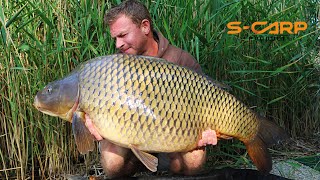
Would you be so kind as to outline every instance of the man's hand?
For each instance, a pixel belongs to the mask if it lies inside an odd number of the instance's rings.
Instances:
[[[202,133],[202,138],[199,140],[198,145],[200,147],[208,145],[216,145],[217,143],[217,136],[215,131],[213,130],[207,130],[203,132]]]
[[[88,129],[93,136],[94,136],[96,140],[100,141],[103,140],[103,137],[101,136],[100,135],[96,130],[93,124],[92,123],[91,119],[90,119],[89,115],[85,114],[85,118],[86,120],[85,124]]]

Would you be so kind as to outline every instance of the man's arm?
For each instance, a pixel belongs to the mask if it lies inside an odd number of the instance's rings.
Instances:
[[[88,129],[90,132],[95,138],[95,139],[99,141],[103,140],[103,138],[96,130],[96,129],[93,124],[91,119],[90,119],[89,115],[85,114],[85,120],[86,120],[85,124]]]

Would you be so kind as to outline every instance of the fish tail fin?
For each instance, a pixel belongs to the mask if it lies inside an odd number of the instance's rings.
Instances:
[[[278,126],[272,122],[268,120],[263,117],[260,117],[260,123],[259,127],[258,132],[255,136],[248,141],[244,142],[246,146],[249,155],[253,162],[256,166],[258,170],[264,174],[266,174],[270,172],[272,168],[272,159],[269,153],[267,148],[274,144],[278,143],[283,140],[288,138],[288,136],[283,129]]]

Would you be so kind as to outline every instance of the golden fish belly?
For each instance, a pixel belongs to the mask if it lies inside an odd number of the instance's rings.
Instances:
[[[139,149],[151,152],[178,152],[191,150],[196,147],[197,142],[201,136],[201,132],[207,129],[213,129],[222,134],[239,138],[241,140],[246,140],[256,135],[259,124],[256,115],[233,96],[219,87],[208,78],[188,69],[154,58],[123,55],[110,56],[108,60],[101,59],[88,62],[82,66],[79,77],[80,99],[79,107],[85,112],[89,114],[100,134],[105,138],[115,143],[126,147],[130,144],[136,145]]]

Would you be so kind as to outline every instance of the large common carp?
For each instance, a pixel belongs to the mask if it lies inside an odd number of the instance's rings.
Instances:
[[[273,123],[258,115],[225,90],[217,83],[206,76],[193,71],[187,68],[170,63],[162,59],[151,57],[118,54],[96,58],[82,64],[74,70],[67,77],[50,83],[36,95],[34,105],[40,111],[72,122],[73,130],[77,146],[80,152],[85,153],[91,150],[94,146],[92,137],[84,125],[84,114],[88,113],[93,123],[102,137],[118,145],[132,149],[135,155],[152,171],[156,171],[158,159],[147,152],[185,152],[195,149],[203,131],[210,129],[215,130],[220,138],[234,137],[242,141],[246,146],[249,155],[254,163],[261,172],[268,173],[272,167],[272,162],[267,147],[286,137],[284,131]]]

